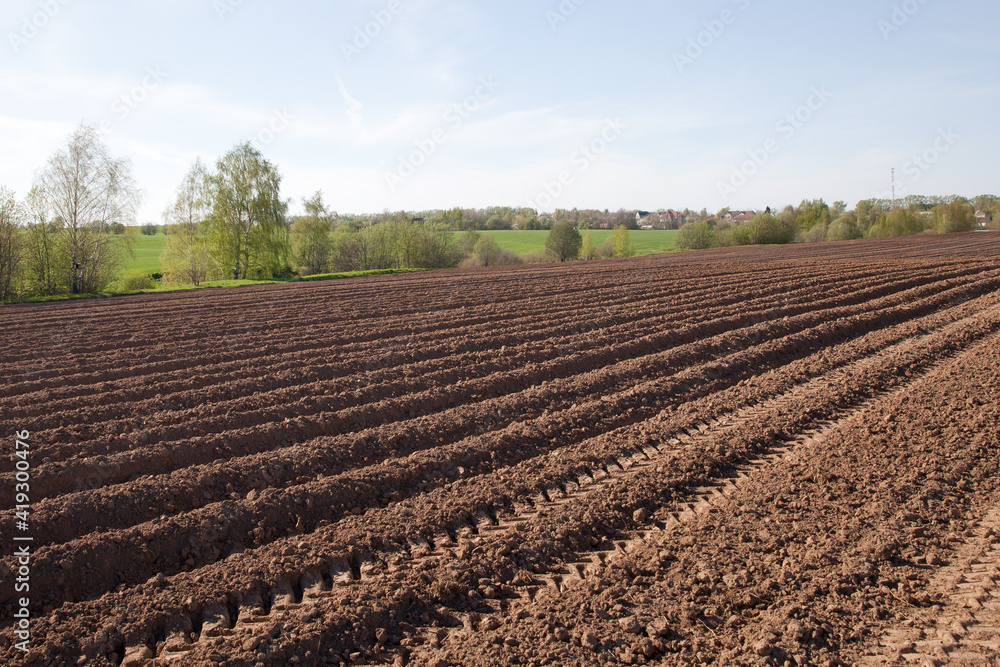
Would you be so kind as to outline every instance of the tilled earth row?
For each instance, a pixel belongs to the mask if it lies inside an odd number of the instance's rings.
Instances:
[[[4,337],[0,355],[16,380],[1,399],[5,429],[33,431],[33,651],[21,656],[9,631],[0,636],[0,657],[37,664],[841,664],[996,657],[995,556],[1000,365],[1000,236],[983,234],[866,244],[823,244],[793,261],[777,261],[770,248],[706,254],[697,261],[663,257],[571,267],[411,275],[331,285],[298,285],[104,302],[86,308],[86,335],[65,339],[78,309],[60,305],[12,308],[3,326],[25,334]],[[12,586],[0,592],[0,612],[9,624],[15,608]],[[49,339],[63,355],[36,348]]]

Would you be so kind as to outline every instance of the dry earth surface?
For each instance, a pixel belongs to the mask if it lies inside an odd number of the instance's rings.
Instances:
[[[5,307],[0,310],[0,432],[12,452],[15,431],[31,432],[31,652],[19,652],[11,629],[17,596],[9,576],[0,591],[0,663],[14,665],[769,665],[1000,664],[1000,234],[985,233],[774,248],[754,248],[570,265],[424,273],[356,280]],[[5,507],[13,507],[14,465],[10,457],[0,473]],[[7,515],[0,543],[11,546],[14,521]],[[12,547],[4,547],[3,571],[17,569]]]

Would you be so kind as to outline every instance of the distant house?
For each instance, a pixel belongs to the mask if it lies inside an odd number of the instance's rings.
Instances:
[[[636,221],[642,221],[650,216],[650,212],[646,211],[636,211]]]
[[[976,222],[978,228],[985,229],[993,220],[993,213],[985,211],[977,211],[976,216]]]
[[[725,220],[741,223],[744,222],[748,222],[754,218],[757,213],[754,211],[728,211],[724,217]]]

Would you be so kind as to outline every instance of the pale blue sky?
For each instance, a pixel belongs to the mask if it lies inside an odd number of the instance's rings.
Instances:
[[[160,1],[6,0],[0,26],[0,183],[25,195],[34,174],[80,121],[103,125],[112,153],[131,158],[145,197],[139,221],[157,221],[189,165],[199,156],[210,165],[236,143],[251,138],[284,175],[283,195],[296,201],[322,188],[329,206],[341,212],[507,205],[573,208],[764,208],[820,197],[850,202],[887,193],[893,166],[901,194],[1000,194],[996,170],[1000,100],[1000,4],[981,0],[844,0],[835,3],[800,0],[716,0],[711,2],[582,0],[269,2],[264,0],[164,0]]]

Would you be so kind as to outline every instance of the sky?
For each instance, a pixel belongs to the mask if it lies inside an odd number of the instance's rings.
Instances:
[[[612,209],[764,209],[821,197],[830,203],[889,196],[894,168],[897,196],[998,193],[1000,82],[1000,3],[977,0],[713,0],[709,2],[625,0],[330,0],[5,0],[0,27],[0,184],[24,196],[39,171],[82,122],[99,128],[112,155],[130,159],[144,198],[136,222],[158,222],[187,171],[198,157],[210,167],[236,145],[249,140],[278,168],[293,213],[301,210],[301,199],[321,190],[328,207],[342,213],[496,206]]]

